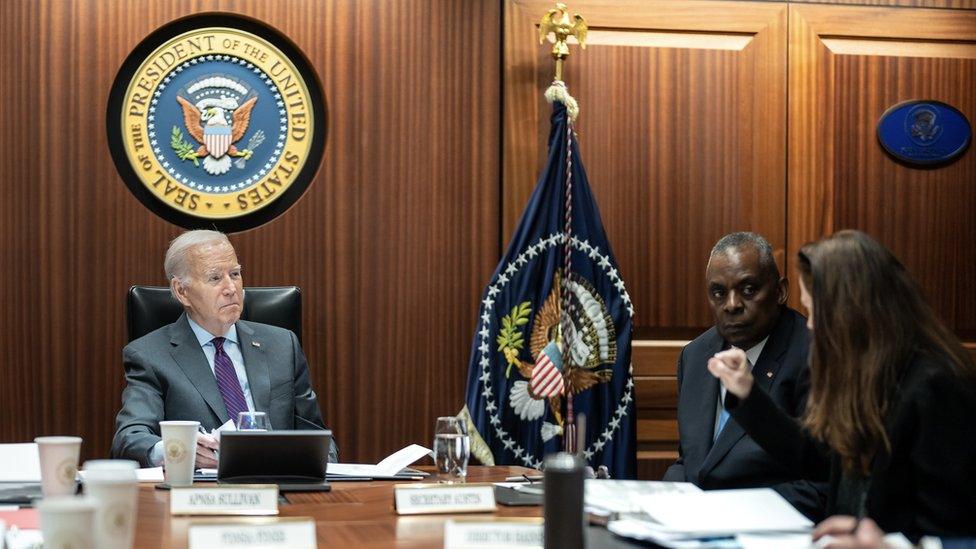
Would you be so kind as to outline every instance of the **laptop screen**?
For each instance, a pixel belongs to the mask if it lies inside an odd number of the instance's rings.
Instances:
[[[218,482],[237,482],[304,483],[325,481],[332,432],[327,430],[301,430],[297,431],[226,431],[221,434],[220,449],[218,463]]]

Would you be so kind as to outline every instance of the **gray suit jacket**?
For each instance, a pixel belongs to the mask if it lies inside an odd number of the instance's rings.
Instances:
[[[111,450],[112,457],[135,460],[147,467],[149,452],[160,438],[159,421],[164,420],[197,420],[208,432],[226,422],[229,418],[209,363],[184,314],[174,323],[154,331],[132,342],[122,350],[127,384],[122,394],[122,406],[117,416],[115,433]],[[315,394],[310,385],[307,363],[296,337],[291,331],[269,325],[238,320],[236,328],[252,397],[256,411],[267,412],[273,430],[323,429],[324,425]],[[335,441],[330,450],[330,461],[338,461]]]
[[[680,439],[678,460],[665,472],[664,481],[689,481],[704,489],[726,489],[771,486],[799,510],[813,520],[822,518],[826,501],[827,483],[804,480],[761,448],[734,419],[730,419],[713,444],[713,436],[720,383],[707,370],[707,359],[727,346],[713,326],[685,347],[680,355],[677,370],[679,400],[677,412]],[[756,385],[769,393],[775,403],[790,416],[797,417],[804,412],[809,385],[809,370],[807,365],[808,335],[804,317],[792,309],[782,306],[779,318],[753,370]]]

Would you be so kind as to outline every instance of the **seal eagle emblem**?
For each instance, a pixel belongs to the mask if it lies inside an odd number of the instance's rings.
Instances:
[[[188,228],[213,227],[229,232],[253,228],[283,213],[298,199],[310,183],[319,164],[324,146],[324,103],[313,71],[296,47],[259,22],[226,15],[209,14],[181,20],[152,33],[126,60],[114,85],[109,106],[109,140],[116,165],[130,191],[151,210],[170,221]]]
[[[244,136],[249,124],[252,110],[258,98],[254,95],[241,103],[234,93],[247,96],[249,91],[237,82],[229,78],[221,76],[211,76],[194,83],[187,90],[187,94],[203,96],[194,104],[183,95],[177,95],[176,99],[182,107],[184,123],[188,133],[201,145],[195,150],[181,155],[181,160],[203,158],[203,167],[209,173],[215,175],[223,174],[230,170],[231,164],[230,156],[250,159],[254,151],[247,149],[240,151],[233,145]],[[210,97],[212,90],[233,92],[229,94],[221,93],[218,97]]]
[[[547,403],[557,423],[542,423],[540,433],[544,442],[563,433],[563,420],[560,412],[562,397],[567,393],[578,394],[597,384],[611,381],[613,374],[613,365],[616,360],[616,333],[605,304],[590,282],[574,273],[568,283],[572,298],[582,313],[572,317],[568,325],[570,332],[564,340],[559,333],[560,323],[559,298],[563,282],[557,273],[551,291],[536,315],[534,325],[531,329],[530,354],[538,359],[533,363],[519,359],[519,346],[512,345],[512,338],[506,336],[506,331],[511,332],[510,326],[517,326],[519,315],[524,317],[531,313],[530,303],[525,302],[514,308],[503,322],[502,332],[498,337],[499,348],[509,365],[509,372],[513,365],[525,380],[514,381],[510,390],[509,401],[512,408],[523,421],[531,421],[543,417]],[[562,341],[569,341],[572,360],[569,366],[562,365]]]

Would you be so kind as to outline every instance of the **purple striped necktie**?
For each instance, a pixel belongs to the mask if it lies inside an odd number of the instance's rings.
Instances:
[[[236,424],[239,412],[248,411],[248,407],[232,361],[223,348],[225,337],[214,337],[212,342],[216,350],[214,360],[214,374],[230,420]]]

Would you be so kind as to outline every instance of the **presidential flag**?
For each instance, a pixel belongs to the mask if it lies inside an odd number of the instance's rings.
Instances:
[[[578,108],[562,82],[556,81],[545,94],[553,106],[547,163],[507,249],[484,292],[470,358],[466,405],[461,414],[469,423],[473,455],[485,464],[516,464],[540,469],[544,456],[573,446],[575,428],[586,434],[579,452],[592,466],[606,465],[615,479],[635,477],[636,425],[631,359],[632,304],[608,242],[595,201],[588,184],[572,125]],[[585,414],[585,429],[578,423]]]

